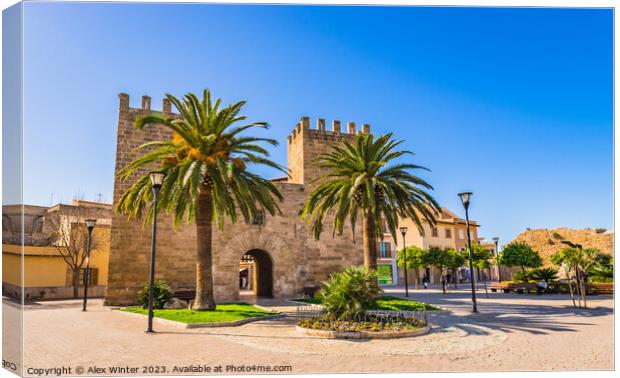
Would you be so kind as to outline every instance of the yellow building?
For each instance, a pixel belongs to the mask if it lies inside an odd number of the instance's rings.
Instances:
[[[3,241],[2,248],[3,270],[3,294],[19,298],[23,295],[27,299],[57,299],[73,297],[73,271],[62,256],[71,256],[70,248],[64,245],[61,238],[54,236],[66,229],[75,230],[77,225],[83,227],[84,219],[91,218],[98,220],[92,235],[92,246],[89,264],[91,271],[89,282],[89,297],[102,297],[107,286],[108,274],[111,205],[100,203],[74,200],[71,205],[57,205],[50,208],[35,206],[3,205]],[[85,264],[82,264],[78,278],[79,289],[78,296],[82,296],[83,292]],[[81,251],[76,256],[80,260],[83,256],[83,247],[79,247]],[[21,233],[22,223],[23,218],[23,234]],[[23,239],[23,246],[19,243]]]
[[[443,207],[433,228],[427,221],[422,223],[424,231],[423,235],[418,231],[417,227],[411,219],[399,219],[399,225],[407,227],[406,246],[416,246],[425,250],[435,247],[440,248],[449,248],[461,251],[467,249],[467,229],[465,220]],[[385,233],[383,240],[379,242],[378,257],[378,268],[382,276],[386,277],[390,274],[384,272],[391,271],[392,279],[388,281],[384,278],[384,284],[404,284],[404,269],[397,267],[397,249],[402,249],[403,241],[400,234],[396,244],[389,233]],[[426,276],[430,283],[441,283],[441,272],[436,267],[421,268],[418,276],[419,282]],[[470,230],[472,243],[479,242],[478,231],[479,224],[475,221],[470,220]],[[469,270],[465,265],[457,273],[457,281],[467,281],[469,277]],[[408,282],[413,285],[415,281],[415,272],[408,271]],[[484,276],[483,279],[494,279],[496,278]],[[496,273],[493,269],[491,274]]]

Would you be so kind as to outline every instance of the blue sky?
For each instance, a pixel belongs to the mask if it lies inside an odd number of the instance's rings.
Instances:
[[[470,216],[482,224],[481,234],[488,237],[499,236],[503,245],[527,227],[612,227],[613,102],[612,11],[601,9],[545,9],[289,6],[233,6],[162,4],[79,4],[27,3],[25,8],[24,51],[24,149],[24,202],[48,206],[53,192],[54,201],[70,201],[75,194],[94,200],[100,192],[106,201],[112,199],[118,101],[118,92],[129,92],[133,106],[138,106],[141,94],[153,96],[153,107],[158,109],[164,92],[180,95],[208,88],[227,102],[248,99],[245,113],[252,119],[269,121],[273,129],[268,134],[282,142],[273,152],[274,160],[286,164],[286,138],[301,115],[370,124],[376,133],[392,132],[416,153],[413,161],[433,170],[423,176],[434,185],[436,199],[458,214],[463,214],[457,193],[466,189],[474,192]],[[275,172],[261,171],[269,177]]]

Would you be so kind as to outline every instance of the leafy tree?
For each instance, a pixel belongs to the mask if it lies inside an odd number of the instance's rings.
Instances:
[[[586,297],[587,291],[586,272],[596,265],[600,258],[601,252],[594,248],[567,247],[549,256],[551,261],[555,264],[563,267],[569,279],[569,287],[575,308],[576,306],[573,294],[572,283],[574,281],[578,298],[578,307],[587,307],[587,302]]]
[[[604,282],[606,283],[613,282],[614,278],[614,267],[613,256],[604,253],[600,253],[596,258],[596,262],[587,272],[588,277],[594,282]]]
[[[467,261],[466,257],[462,254],[453,249],[448,250],[449,257],[447,263],[447,268],[452,270],[453,280],[455,290],[457,287],[457,269],[464,265]]]
[[[166,178],[160,190],[158,207],[173,215],[175,227],[184,222],[196,222],[197,252],[196,298],[193,304],[195,310],[215,310],[213,291],[212,252],[212,235],[214,222],[222,229],[226,218],[235,223],[240,213],[246,221],[257,216],[262,209],[273,215],[280,212],[278,201],[283,198],[273,183],[249,171],[248,167],[252,165],[263,165],[284,171],[283,167],[269,160],[269,152],[259,144],[277,145],[276,140],[242,135],[246,131],[257,128],[268,129],[267,122],[245,123],[246,116],[239,114],[246,102],[240,101],[221,108],[221,98],[213,102],[209,90],[204,90],[202,100],[190,92],[181,100],[169,94],[165,95],[177,109],[180,116],[171,117],[156,113],[140,117],[134,122],[137,128],[158,124],[172,130],[172,139],[149,142],[137,147],[143,153],[119,172],[121,181],[135,180],[131,187],[122,195],[115,209],[135,219],[144,216],[145,221],[151,220],[153,215],[151,185],[147,171],[152,168],[167,174]]]
[[[441,271],[442,290],[445,295],[447,287],[446,276],[446,270],[454,265],[456,260],[460,258],[458,253],[453,249],[433,247],[427,251],[426,256],[426,260],[427,264],[435,267]]]
[[[379,287],[375,284],[377,277],[377,272],[370,272],[362,267],[348,267],[344,271],[332,274],[328,280],[322,283],[322,288],[317,294],[329,318],[343,320],[355,320],[357,316],[374,306],[380,291]]]
[[[363,237],[364,265],[368,270],[377,270],[377,238],[385,231],[383,219],[394,240],[398,240],[396,232],[399,218],[408,218],[412,220],[421,233],[425,233],[421,223],[425,221],[434,226],[439,206],[426,190],[433,190],[432,186],[422,179],[413,175],[411,171],[427,168],[408,163],[396,163],[394,160],[414,153],[410,151],[396,149],[402,142],[393,140],[391,133],[377,137],[371,134],[360,133],[356,135],[354,143],[346,141],[331,146],[332,150],[319,156],[316,161],[318,167],[328,172],[317,180],[322,183],[311,193],[301,212],[301,217],[310,224],[315,238],[320,238],[326,217],[333,218],[333,234],[342,235],[344,226],[347,220],[354,231],[359,216],[361,217]]]
[[[428,265],[426,258],[426,252],[422,249],[416,246],[410,246],[406,248],[407,262],[407,269],[413,269],[415,273],[416,278],[414,282],[416,290],[418,289],[419,281],[419,269]],[[397,263],[399,267],[405,267],[405,257],[404,250],[398,250]]]
[[[528,268],[536,268],[542,266],[542,259],[539,254],[526,243],[516,242],[505,246],[499,256],[500,263],[507,266],[519,266],[523,273]]]

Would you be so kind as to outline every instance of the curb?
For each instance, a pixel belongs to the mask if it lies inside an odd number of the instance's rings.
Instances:
[[[275,313],[273,315],[269,315],[242,319],[232,322],[210,323],[187,323],[155,317],[153,319],[154,322],[161,325],[170,325],[182,329],[205,328],[227,327],[234,326],[240,326],[248,323],[266,320],[271,320],[285,317],[285,314]],[[146,318],[146,315],[131,312],[121,311],[122,308],[114,308],[113,311],[132,316]]]

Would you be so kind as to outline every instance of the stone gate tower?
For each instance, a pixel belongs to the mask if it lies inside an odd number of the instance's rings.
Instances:
[[[213,242],[213,259],[214,289],[217,302],[239,300],[240,262],[255,264],[254,294],[281,298],[300,295],[304,287],[317,285],[331,273],[351,265],[361,265],[363,260],[361,239],[355,241],[348,227],[341,237],[333,237],[328,230],[318,240],[314,240],[307,225],[299,219],[299,213],[313,185],[312,181],[323,173],[312,163],[316,157],[344,139],[353,140],[356,131],[354,122],[349,122],[343,131],[339,121],[333,121],[331,130],[326,130],[324,119],[317,119],[315,128],[311,128],[309,117],[302,117],[288,138],[288,163],[290,177],[273,180],[285,199],[280,205],[283,214],[272,217],[267,216],[249,223],[241,221],[235,224],[227,222],[222,230],[215,228]],[[140,220],[129,220],[123,214],[113,214],[110,247],[109,279],[105,302],[110,305],[126,305],[135,303],[137,291],[148,281],[151,229]],[[192,290],[195,286],[196,236],[194,224],[183,225],[178,231],[173,228],[171,217],[161,213],[158,224],[156,279],[164,279],[176,290]],[[151,113],[151,98],[143,95],[140,108],[130,107],[128,94],[119,94],[120,99],[115,172],[114,204],[138,176],[147,173],[146,169],[122,184],[118,179],[118,172],[135,157],[134,149],[145,142],[170,138],[172,133],[162,126],[156,125],[140,130],[132,126],[138,116]],[[170,102],[164,100],[161,112],[172,116]],[[361,226],[357,225],[355,238],[361,238]],[[365,124],[360,132],[369,133],[371,128]],[[325,229],[330,230],[331,223],[326,221]]]

